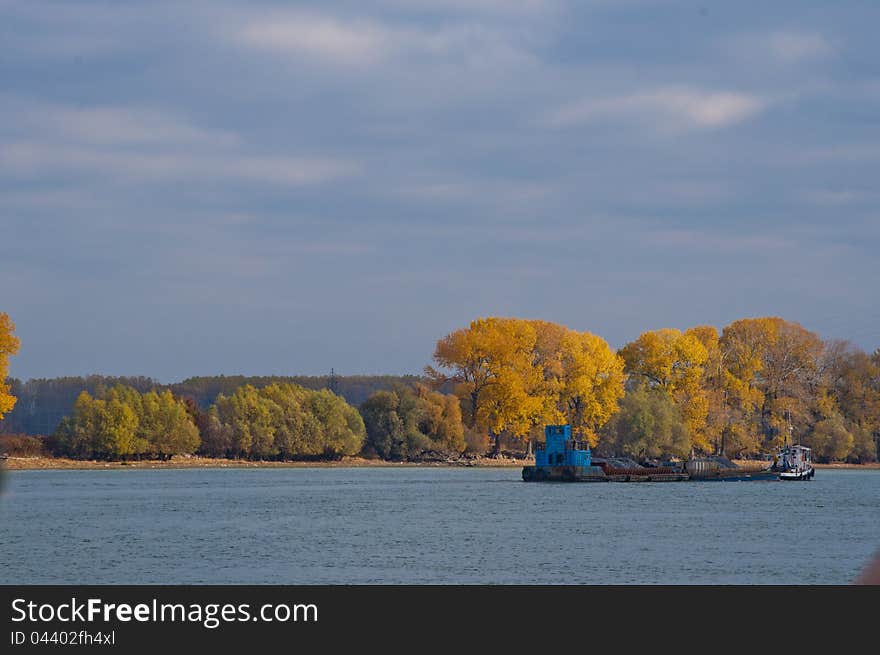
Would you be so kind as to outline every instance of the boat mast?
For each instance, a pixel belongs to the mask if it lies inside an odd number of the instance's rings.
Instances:
[[[796,445],[793,442],[793,428],[791,420],[790,409],[788,412],[788,423],[789,441],[790,439],[792,445]]]

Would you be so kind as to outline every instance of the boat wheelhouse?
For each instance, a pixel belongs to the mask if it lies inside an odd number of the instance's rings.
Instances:
[[[812,453],[810,448],[800,445],[791,445],[783,448],[780,452],[779,459],[775,467],[779,474],[779,479],[789,481],[811,480],[814,477],[815,471],[812,465]]]

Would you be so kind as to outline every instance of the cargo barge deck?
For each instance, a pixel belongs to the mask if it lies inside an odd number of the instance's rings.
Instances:
[[[697,458],[670,466],[651,467],[638,465],[634,462],[622,462],[611,459],[592,458],[589,446],[572,439],[570,425],[547,425],[545,429],[545,446],[536,450],[534,466],[523,467],[522,480],[530,482],[658,482],[778,480],[778,473],[769,467],[762,467],[751,470],[736,465],[724,457]]]

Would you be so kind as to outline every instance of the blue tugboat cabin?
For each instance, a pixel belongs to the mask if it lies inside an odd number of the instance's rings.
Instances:
[[[591,452],[589,446],[586,442],[581,442],[571,439],[571,425],[546,425],[545,430],[545,447],[536,449],[535,466],[540,467],[562,466],[587,467],[591,466]]]

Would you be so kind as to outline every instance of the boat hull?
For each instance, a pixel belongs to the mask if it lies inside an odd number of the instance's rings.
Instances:
[[[529,482],[607,482],[612,481],[604,473],[601,468],[592,466],[585,467],[569,466],[525,466],[522,470],[522,480]]]
[[[734,482],[738,481],[777,480],[779,474],[770,470],[748,471],[726,469],[690,474],[686,472],[654,471],[648,468],[637,470],[608,469],[607,471],[597,466],[580,467],[574,466],[525,466],[522,470],[522,480],[529,482],[638,482],[725,481]]]
[[[687,473],[653,472],[649,469],[635,473],[607,474],[601,467],[595,466],[580,467],[572,466],[527,466],[522,468],[522,477],[524,481],[531,482],[671,482],[686,481],[690,478]]]
[[[728,469],[706,472],[705,474],[692,474],[690,479],[694,481],[729,481],[733,482],[738,481],[772,481],[777,479],[777,473],[769,470],[753,471],[744,471]]]
[[[786,481],[807,481],[813,478],[815,474],[815,470],[811,467],[810,469],[802,471],[784,471],[779,473],[779,480]]]

